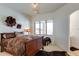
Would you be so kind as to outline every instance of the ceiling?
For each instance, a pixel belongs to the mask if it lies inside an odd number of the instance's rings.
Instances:
[[[16,11],[23,13],[25,15],[34,15],[34,14],[32,10],[32,4],[30,3],[4,3],[0,4],[1,5],[3,5]],[[40,6],[39,13],[42,14],[52,12],[53,12],[57,9],[63,6],[64,5],[66,4],[62,3],[39,3],[39,8]]]

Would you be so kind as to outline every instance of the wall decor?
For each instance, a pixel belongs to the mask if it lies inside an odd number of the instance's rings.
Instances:
[[[16,25],[16,19],[11,16],[8,16],[5,21],[7,26],[10,26],[11,27]]]
[[[21,24],[17,24],[17,28],[20,29],[21,29],[22,24],[21,26]]]

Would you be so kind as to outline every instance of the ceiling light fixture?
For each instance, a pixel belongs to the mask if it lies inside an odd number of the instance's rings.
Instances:
[[[37,14],[38,12],[39,14],[39,4],[38,3],[34,3],[33,2],[32,7],[33,12]]]

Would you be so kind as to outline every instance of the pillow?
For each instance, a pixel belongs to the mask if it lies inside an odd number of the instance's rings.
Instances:
[[[32,40],[32,38],[28,36],[27,39]]]
[[[6,39],[6,35],[4,33],[3,38]]]

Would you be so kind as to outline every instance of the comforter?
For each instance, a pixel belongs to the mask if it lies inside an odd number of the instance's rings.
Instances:
[[[6,39],[3,40],[3,44],[5,51],[6,51],[12,54],[13,55],[19,55],[17,56],[22,55],[24,55],[25,49],[25,45],[26,39],[22,37],[18,37],[14,38]]]

